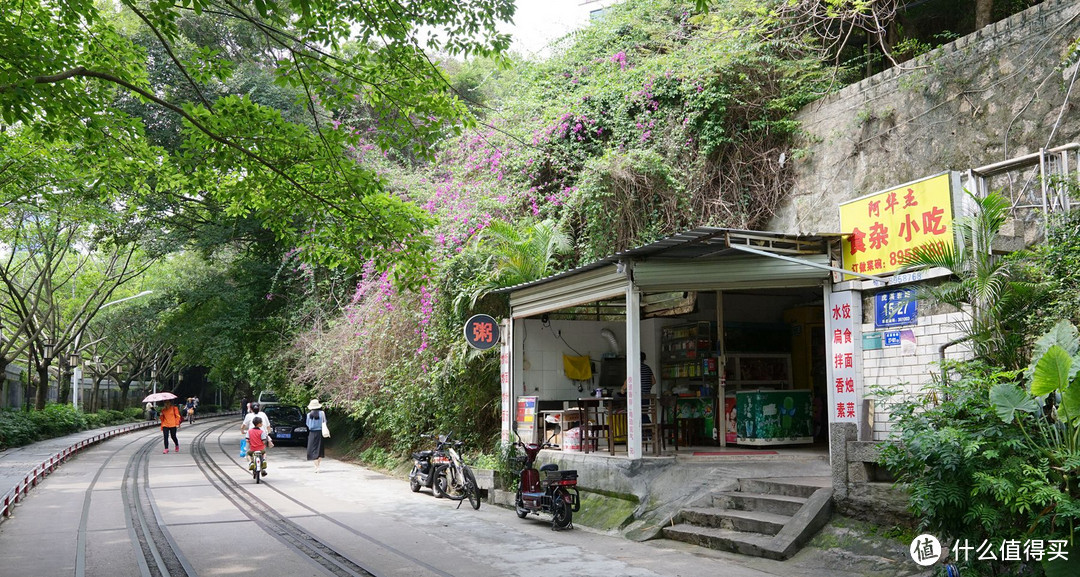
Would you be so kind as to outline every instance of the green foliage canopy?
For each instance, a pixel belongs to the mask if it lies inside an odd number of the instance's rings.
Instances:
[[[146,125],[111,104],[122,98],[137,99],[183,121],[179,156],[170,160],[186,168],[174,173],[170,185],[222,200],[231,215],[257,215],[279,238],[304,249],[304,258],[333,267],[356,267],[372,259],[411,282],[428,269],[426,227],[431,220],[406,200],[386,192],[380,175],[348,159],[347,150],[360,144],[359,132],[338,130],[328,112],[361,102],[372,130],[362,134],[386,150],[409,150],[422,154],[437,140],[472,123],[425,50],[455,55],[494,56],[507,47],[508,37],[495,31],[495,23],[511,18],[514,6],[507,0],[442,0],[405,4],[387,0],[345,4],[323,0],[258,1],[233,3],[204,0],[141,3],[130,0],[101,5],[88,0],[61,2],[33,0],[7,7],[0,16],[0,118],[12,128],[25,127],[44,138],[104,144],[97,155],[118,155],[143,137]],[[211,13],[227,25],[241,22],[258,40],[260,65],[272,71],[277,84],[299,91],[309,118],[304,124],[285,119],[279,111],[240,93],[209,95],[205,85],[225,82],[232,76],[238,57],[224,50],[191,42],[188,17]],[[136,25],[148,28],[162,50],[153,52],[177,70],[170,91],[148,72],[147,50],[128,34]]]

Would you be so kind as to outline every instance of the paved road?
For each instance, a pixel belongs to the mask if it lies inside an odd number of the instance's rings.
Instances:
[[[237,454],[239,434],[232,419],[225,421],[204,420],[181,430],[182,452],[163,454],[157,428],[119,436],[85,450],[54,472],[16,507],[13,517],[0,524],[0,574],[9,576],[168,575],[258,575],[262,577],[309,575],[445,576],[678,576],[719,575],[739,577],[832,575],[831,570],[746,558],[665,541],[637,543],[581,527],[563,532],[550,531],[550,523],[538,518],[519,520],[513,511],[484,504],[479,511],[422,493],[410,493],[407,482],[354,465],[328,459],[316,475],[300,447],[277,447],[271,453],[270,475],[256,486]]]

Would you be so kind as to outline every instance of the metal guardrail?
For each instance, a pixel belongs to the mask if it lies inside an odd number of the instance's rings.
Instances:
[[[11,489],[4,494],[0,506],[0,522],[10,516],[13,508],[26,494],[56,468],[78,452],[92,445],[117,435],[154,426],[161,426],[156,422],[149,421],[145,422],[134,423],[111,430],[80,441],[66,448],[51,456],[39,466],[37,466]]]
[[[122,426],[80,441],[62,450],[51,456],[39,466],[35,467],[9,490],[5,492],[0,503],[0,522],[11,516],[12,510],[31,489],[35,487],[58,467],[80,451],[95,444],[115,436],[151,427],[159,427],[160,423],[156,421],[146,421]],[[211,418],[232,415],[238,412],[234,412],[218,413],[203,418]]]

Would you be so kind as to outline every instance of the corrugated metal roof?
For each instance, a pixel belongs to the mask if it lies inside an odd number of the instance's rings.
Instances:
[[[690,260],[745,254],[731,247],[732,244],[740,244],[782,254],[795,255],[826,254],[829,241],[841,235],[803,235],[709,227],[698,227],[642,246],[617,253],[588,264],[534,281],[500,289],[493,292],[506,293],[537,286],[627,260],[657,259]]]

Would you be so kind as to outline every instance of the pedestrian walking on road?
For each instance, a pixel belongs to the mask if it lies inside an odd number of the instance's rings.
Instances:
[[[321,459],[325,456],[323,443],[324,439],[323,434],[323,428],[326,422],[326,417],[321,404],[317,399],[312,399],[308,406],[309,413],[307,414],[306,423],[308,428],[307,455],[307,460],[314,461],[315,469],[315,473],[319,472]]]
[[[180,452],[180,448],[177,436],[177,431],[180,426],[182,419],[179,410],[171,400],[167,400],[164,407],[160,413],[161,428],[163,432],[164,445],[164,449],[163,453],[169,453],[169,437],[171,436],[174,446],[174,452]]]

